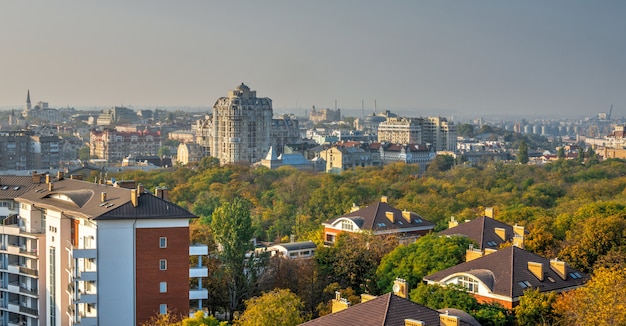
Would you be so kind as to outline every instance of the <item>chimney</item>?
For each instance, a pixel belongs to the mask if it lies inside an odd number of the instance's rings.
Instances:
[[[451,216],[451,218],[449,222],[448,228],[452,228],[458,226],[459,224],[459,223],[455,218],[454,216]]]
[[[48,174],[46,174],[45,177],[45,183],[49,184],[51,181],[51,176]]]
[[[484,212],[485,216],[486,216],[490,218],[494,218],[494,211],[493,207],[486,207]]]
[[[164,187],[156,187],[155,192],[155,196],[164,200],[168,201],[169,199],[168,193],[168,189]]]
[[[514,239],[513,237],[513,245],[519,248],[524,249],[524,234],[525,230],[523,226],[518,226],[517,224],[513,226]]]
[[[335,298],[332,300],[331,313],[335,313],[346,309],[350,306],[350,304],[346,299],[342,298],[341,299],[341,295],[339,291],[335,291]]]
[[[106,202],[107,200],[107,196],[106,192],[101,192],[101,202]]]
[[[550,268],[556,273],[564,280],[566,280],[566,267],[565,262],[561,261],[560,261],[556,258],[550,260]]]
[[[381,196],[381,200],[380,201],[384,203],[388,203],[388,197],[386,196]]]
[[[57,174],[57,178],[59,181],[64,179],[64,172],[62,171],[58,171]]]
[[[426,323],[422,321],[411,319],[405,319],[404,322],[404,326],[426,326]]]
[[[496,234],[501,240],[506,241],[506,230],[503,228],[494,228],[494,230]]]
[[[144,188],[143,184],[139,183],[137,186],[137,196],[140,196],[143,192],[144,194]]]
[[[473,244],[470,244],[468,249],[466,251],[466,262],[479,258],[483,256],[483,252],[479,249],[474,249],[474,248]]]
[[[48,191],[51,192],[54,190],[54,183],[50,182],[49,184],[48,182]]]
[[[138,193],[137,189],[131,189],[130,196],[131,202],[134,208],[138,206]]]
[[[395,220],[394,213],[390,211],[387,211],[386,213],[386,217],[392,222],[390,223],[395,223]]]
[[[362,295],[361,293],[361,303],[362,303],[373,300],[374,299],[378,297],[373,295],[363,293]]]
[[[402,212],[402,217],[409,223],[411,223],[411,212],[404,210]]]
[[[401,278],[397,278],[394,280],[394,284],[392,288],[394,294],[403,298],[404,298],[408,299],[408,286],[407,281]]]
[[[354,212],[358,210],[359,210],[359,206],[357,206],[354,202],[351,208],[350,212]]]
[[[440,321],[439,325],[444,326],[459,326],[461,321],[461,320],[458,316],[449,315],[446,310],[446,314],[440,314]]]
[[[541,263],[536,262],[532,262],[528,261],[527,264],[528,269],[539,281],[543,281],[544,279],[544,275],[543,264]]]

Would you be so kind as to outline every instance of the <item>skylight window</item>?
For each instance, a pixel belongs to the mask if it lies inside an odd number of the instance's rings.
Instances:
[[[496,246],[497,244],[497,243],[493,241],[489,241],[488,240],[487,245],[492,246]]]
[[[525,289],[531,286],[531,284],[527,281],[523,280],[525,281],[518,282],[518,283],[522,289]]]
[[[7,185],[3,186],[2,185],[2,190],[8,190],[9,188],[9,186],[5,186]]]
[[[578,279],[582,278],[582,275],[580,273],[576,272],[571,272],[573,273],[569,273],[570,277],[572,277],[574,279]]]
[[[20,186],[17,186],[13,187],[13,190],[16,191],[20,189]]]
[[[555,283],[555,281],[552,277],[548,276],[547,278],[550,282]]]

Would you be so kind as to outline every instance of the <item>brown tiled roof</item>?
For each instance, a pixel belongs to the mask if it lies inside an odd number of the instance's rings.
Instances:
[[[472,275],[489,287],[492,293],[512,298],[516,298],[523,295],[523,291],[529,287],[537,288],[542,292],[558,291],[579,286],[585,282],[588,276],[566,265],[565,279],[561,278],[555,271],[550,268],[550,260],[514,246],[512,246],[481,257],[424,277],[424,280],[439,283],[453,274],[464,273]],[[528,262],[543,263],[544,278],[542,282],[528,269]],[[522,282],[529,282],[524,288],[520,283]]]
[[[372,300],[352,306],[344,310],[318,318],[302,324],[306,326],[322,326],[326,325],[331,326],[339,325],[382,326],[405,326],[405,318],[425,322],[427,326],[440,326],[440,312],[410,301],[391,293],[387,293]],[[470,325],[462,321],[461,325]]]
[[[416,213],[410,211],[411,220],[410,224],[402,215],[402,211],[389,205],[388,203],[381,201],[366,207],[330,220],[323,224],[331,224],[342,218],[347,218],[353,221],[363,230],[369,230],[375,232],[379,231],[398,230],[399,233],[404,229],[418,228],[425,229],[434,229],[434,223],[426,220]],[[387,218],[386,213],[388,212],[392,212],[394,216],[395,222],[393,223]]]
[[[455,227],[444,230],[439,233],[441,235],[463,235],[475,241],[480,247],[480,249],[490,248],[491,249],[498,249],[500,245],[506,241],[501,239],[495,232],[495,228],[501,228],[505,229],[505,236],[506,240],[510,240],[514,237],[513,227],[507,224],[485,216],[483,216],[467,222],[461,223]]]
[[[32,176],[22,176],[0,175],[0,199],[6,200],[9,199],[13,199],[20,196],[34,187],[38,186],[39,184],[34,182]]]
[[[53,191],[48,191],[48,184],[40,184],[35,187],[31,188],[16,199],[17,201],[30,203],[39,208],[49,208],[61,210],[66,215],[85,218],[102,219],[171,218],[194,218],[195,216],[183,208],[147,193],[142,193],[138,199],[138,207],[133,207],[131,200],[131,189],[121,188],[72,179],[64,179],[53,181]],[[101,200],[102,193],[106,193],[106,201]]]

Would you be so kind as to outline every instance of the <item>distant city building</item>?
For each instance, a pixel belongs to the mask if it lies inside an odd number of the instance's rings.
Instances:
[[[177,149],[177,157],[176,161],[182,165],[186,165],[190,163],[194,163],[198,162],[205,156],[204,151],[200,145],[193,143],[180,143]]]
[[[47,102],[39,102],[33,107],[31,103],[30,94],[28,89],[27,96],[26,105],[22,113],[22,116],[30,121],[37,120],[52,122],[56,122],[60,121],[62,117],[61,113],[57,109],[49,108]]]
[[[90,134],[90,153],[92,158],[106,159],[109,162],[120,162],[125,157],[132,155],[157,155],[158,150],[161,146],[161,137],[160,132],[139,131],[137,132],[118,132],[116,129],[106,128],[102,130],[93,130]]]
[[[130,124],[139,122],[139,117],[136,112],[132,110],[125,107],[113,107],[111,108],[102,110],[102,112],[97,118],[97,125],[102,126],[107,126],[118,123],[123,124]]]
[[[428,144],[432,144],[435,151],[456,151],[457,145],[457,129],[455,124],[451,122],[448,122],[446,118],[438,117],[429,117],[424,119],[423,118],[422,131],[422,142]]]
[[[296,142],[299,138],[299,130],[297,121],[284,116],[279,119],[273,119],[272,101],[269,97],[260,98],[249,87],[242,83],[236,89],[228,91],[228,96],[219,98],[214,104],[212,113],[205,119],[198,120],[195,127],[197,141],[210,156],[218,158],[222,164],[242,162],[253,163],[259,162],[265,157],[271,146],[280,146],[282,152],[282,145]]]
[[[328,108],[319,110],[318,111],[314,105],[308,118],[314,123],[327,122],[333,122],[340,121],[342,118],[340,109],[333,110]]]
[[[277,156],[275,151],[271,147],[270,150],[265,158],[262,160],[260,164],[267,167],[271,169],[276,169],[283,166],[290,166],[300,170],[310,171],[314,171],[314,164],[306,159],[302,154],[298,153],[284,153]]]
[[[0,160],[0,170],[21,170],[44,169],[54,169],[59,167],[60,158],[59,153],[59,137],[54,135],[52,136],[45,136],[37,135],[32,131],[22,131],[10,131],[0,132],[0,153],[2,153],[2,160]]]
[[[396,144],[422,144],[421,133],[422,135],[421,126],[418,119],[401,118],[391,117],[379,124],[378,129],[378,142],[386,142]]]

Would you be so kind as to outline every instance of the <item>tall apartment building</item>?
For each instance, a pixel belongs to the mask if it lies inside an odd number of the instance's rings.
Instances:
[[[64,178],[61,173],[55,180],[46,174],[45,179],[33,178],[33,184],[15,199],[19,207],[19,215],[12,215],[4,220],[0,230],[0,325],[138,325],[161,313],[168,312],[187,316],[191,300],[201,300],[209,297],[206,289],[190,289],[190,278],[207,277],[206,267],[189,268],[189,255],[207,255],[207,247],[190,245],[189,234],[189,219],[196,217],[187,211],[165,200],[166,196],[162,189],[154,195],[143,191],[142,187],[127,189]]]
[[[422,131],[422,141],[433,145],[435,151],[447,151],[456,152],[457,144],[457,126],[452,122],[448,122],[447,118],[437,117],[428,117],[423,120]]]
[[[444,118],[439,117],[417,118],[404,118],[390,117],[385,121],[380,123],[378,127],[378,142],[387,142],[397,144],[432,144],[434,151],[456,151],[457,143],[457,132],[456,125]]]
[[[159,131],[153,132],[147,130],[134,132],[130,131],[124,132],[109,128],[105,128],[102,130],[92,130],[90,133],[90,153],[93,158],[105,159],[110,162],[120,162],[125,157],[130,155],[149,156],[157,155],[158,151],[161,146],[161,135]]]
[[[272,99],[268,98],[260,98],[249,87],[242,83],[236,89],[228,91],[228,96],[219,98],[214,104],[212,113],[206,119],[198,120],[195,126],[197,141],[205,150],[208,155],[218,158],[222,164],[245,162],[251,163],[260,162],[266,155],[271,147],[282,149],[282,145],[295,142],[299,139],[298,121],[284,116],[280,119],[273,119]]]
[[[391,117],[385,121],[381,122],[378,127],[378,142],[386,142],[396,144],[422,144],[421,134],[422,136],[421,125],[418,119]]]
[[[33,131],[20,131],[6,131],[0,132],[0,156],[3,158],[0,161],[0,170],[12,170],[53,169],[59,167],[60,156],[59,155],[59,136],[45,136],[35,135]]]

